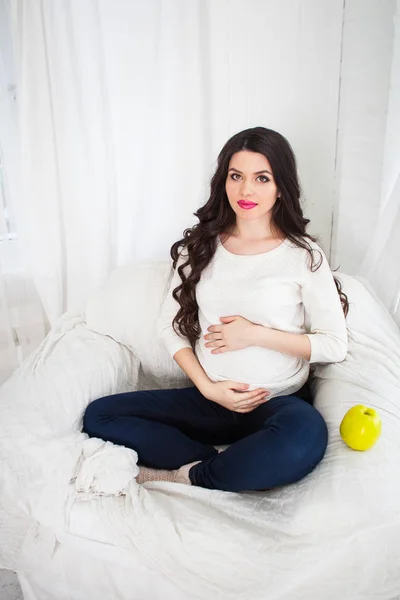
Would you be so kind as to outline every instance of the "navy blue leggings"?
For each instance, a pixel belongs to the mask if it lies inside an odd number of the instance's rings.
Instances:
[[[294,395],[280,396],[271,399],[247,414],[231,411],[204,397],[196,387],[138,391],[115,394],[97,399],[89,404],[84,414],[83,431],[89,435],[134,449],[138,455],[138,464],[161,469],[174,469],[194,461],[202,461],[190,469],[189,476],[192,484],[206,488],[236,492],[267,489],[295,482],[310,473],[323,458],[328,440],[327,426],[321,414],[313,407],[308,382]],[[228,449],[219,454],[214,445],[229,445]]]

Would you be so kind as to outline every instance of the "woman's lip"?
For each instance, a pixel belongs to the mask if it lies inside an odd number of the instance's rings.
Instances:
[[[257,204],[255,203],[242,200],[241,200],[239,201],[238,202],[239,205],[242,204],[245,206],[254,206]]]

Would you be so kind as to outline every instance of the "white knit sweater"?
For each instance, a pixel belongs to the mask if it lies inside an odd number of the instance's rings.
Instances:
[[[310,254],[304,249],[300,248],[287,239],[271,251],[254,255],[236,255],[226,249],[218,236],[217,249],[211,261],[203,271],[196,287],[196,297],[199,308],[199,322],[202,336],[196,342],[195,353],[207,376],[214,382],[226,380],[249,384],[249,390],[264,387],[271,392],[271,397],[297,392],[309,377],[310,363],[330,363],[343,361],[347,353],[348,343],[346,323],[338,292],[324,252],[318,244],[307,239],[312,248],[321,252],[323,261],[320,267],[313,273],[309,267]],[[239,315],[259,325],[287,332],[308,335],[311,345],[310,361],[258,346],[251,346],[240,350],[211,354],[212,347],[205,347],[204,335],[208,333],[207,328],[212,325],[221,324],[220,316]],[[182,282],[176,268],[188,259],[185,248],[169,280],[157,322],[157,332],[172,357],[180,348],[191,347],[189,340],[172,330],[172,321],[180,306],[172,297],[172,291]],[[319,264],[321,257],[318,252],[314,252],[314,265]],[[187,265],[185,273],[191,268]]]

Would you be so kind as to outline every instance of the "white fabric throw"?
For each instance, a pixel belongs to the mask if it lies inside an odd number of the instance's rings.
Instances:
[[[137,465],[137,454],[134,450],[95,438],[89,438],[84,442],[72,481],[75,481],[75,489],[81,499],[92,499],[95,495],[118,496],[123,495],[127,487],[140,471]]]

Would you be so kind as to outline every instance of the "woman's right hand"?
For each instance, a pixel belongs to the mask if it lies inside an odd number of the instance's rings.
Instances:
[[[242,413],[246,413],[250,412],[256,408],[261,404],[268,400],[270,392],[262,388],[250,391],[246,391],[250,384],[244,384],[231,381],[222,381],[220,382],[211,382],[202,393],[206,398],[217,403],[231,411]]]

